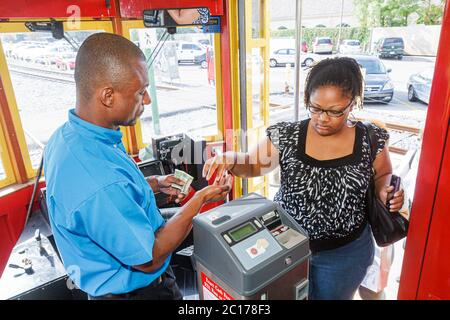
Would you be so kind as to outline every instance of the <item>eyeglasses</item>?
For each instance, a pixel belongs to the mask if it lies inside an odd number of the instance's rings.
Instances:
[[[337,110],[326,110],[310,105],[306,108],[313,114],[319,115],[322,114],[324,111],[327,115],[327,116],[336,118],[340,117],[344,115],[346,110],[353,104],[353,99],[344,109],[339,111]]]

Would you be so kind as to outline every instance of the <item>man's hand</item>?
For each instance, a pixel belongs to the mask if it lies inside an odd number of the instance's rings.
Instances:
[[[220,180],[221,181],[217,181],[212,185],[208,186],[198,191],[199,196],[201,196],[204,203],[215,202],[220,201],[225,199],[232,188],[233,182],[233,178],[231,175],[227,175]]]
[[[170,195],[171,197],[175,197],[175,203],[178,203],[182,201],[186,196],[185,194],[181,193],[179,189],[174,188],[170,185],[175,184],[182,186],[185,184],[182,180],[178,179],[172,174],[171,175],[159,176],[156,177],[157,183],[157,191],[153,190],[156,192],[161,192]]]

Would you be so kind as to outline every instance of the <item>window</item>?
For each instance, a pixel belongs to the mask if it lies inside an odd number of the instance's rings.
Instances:
[[[384,66],[380,61],[374,60],[367,60],[363,59],[365,60],[358,60],[358,63],[365,69],[367,74],[382,74],[386,73],[386,70]]]
[[[331,39],[318,39],[317,43],[320,44],[331,44]]]
[[[153,137],[161,135],[170,135],[183,132],[193,135],[204,136],[214,136],[218,134],[216,80],[214,45],[204,47],[197,44],[200,40],[214,44],[214,34],[202,34],[197,28],[182,28],[182,32],[171,35],[154,58],[152,65],[148,66],[150,85],[148,91],[152,100],[151,105],[147,106],[141,118],[142,143],[150,144]],[[137,41],[147,57],[151,56],[155,49],[159,39],[163,38],[164,30],[156,28],[129,28],[131,41]],[[163,39],[158,45],[161,46]]]
[[[3,149],[3,146],[0,145],[0,184],[2,180],[6,179],[6,177],[7,177],[5,168],[3,164],[3,159],[6,155]]]
[[[0,188],[15,182],[15,179],[8,152],[7,151],[6,142],[3,135],[4,131],[0,123]]]
[[[287,49],[281,49],[277,51],[277,54],[283,54],[283,55],[287,54]]]
[[[31,161],[32,167],[37,169],[44,148],[53,132],[68,119],[68,110],[75,107],[75,89],[74,74],[76,50],[65,40],[55,40],[44,32],[27,32],[25,33],[7,33],[0,35],[2,42],[6,44],[4,50],[20,117]],[[67,32],[68,36],[78,44],[91,34],[102,30],[86,31]]]
[[[359,46],[360,44],[360,42],[358,41],[349,41],[344,44],[346,44],[352,46]]]
[[[384,42],[386,44],[384,45],[397,44],[403,44],[403,39],[401,38],[386,38]]]
[[[256,127],[259,123],[263,121],[263,106],[261,102],[263,94],[264,68],[263,52],[261,51],[264,49],[256,48],[252,48],[252,75],[251,73],[252,81],[252,111],[253,127]],[[287,54],[287,49],[282,49],[284,52],[284,54]]]
[[[263,18],[264,20],[263,12],[264,4],[263,6],[262,0],[252,0],[251,4],[252,12],[252,38],[257,39],[255,38],[259,38],[263,36]]]

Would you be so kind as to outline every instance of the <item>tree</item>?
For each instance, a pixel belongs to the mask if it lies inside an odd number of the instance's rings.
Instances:
[[[420,0],[386,0],[381,6],[381,25],[386,27],[401,26],[407,26],[408,17],[411,13],[418,12],[420,8]]]
[[[384,1],[382,0],[354,0],[353,2],[356,9],[356,14],[360,20],[360,24],[363,29],[368,28],[378,27],[382,24],[380,22],[381,18],[380,14],[381,10],[381,6]]]
[[[403,26],[407,26],[408,22],[408,17],[413,13],[417,13],[419,16],[417,23],[430,24],[439,24],[442,18],[445,0],[440,0],[437,5],[435,0],[354,0],[354,5],[356,9],[356,13],[360,20],[361,27],[366,28],[377,27],[381,26],[386,27]]]
[[[417,21],[418,24],[433,25],[440,24],[442,19],[445,4],[445,0],[440,0],[440,4],[434,4],[435,1],[431,0],[421,0],[422,4],[419,10],[419,17]]]

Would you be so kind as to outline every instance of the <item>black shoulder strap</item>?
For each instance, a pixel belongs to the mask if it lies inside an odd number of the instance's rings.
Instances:
[[[362,122],[362,123],[366,129],[367,130],[369,143],[371,150],[371,158],[372,164],[376,157],[377,145],[377,138],[372,123],[368,122]]]

